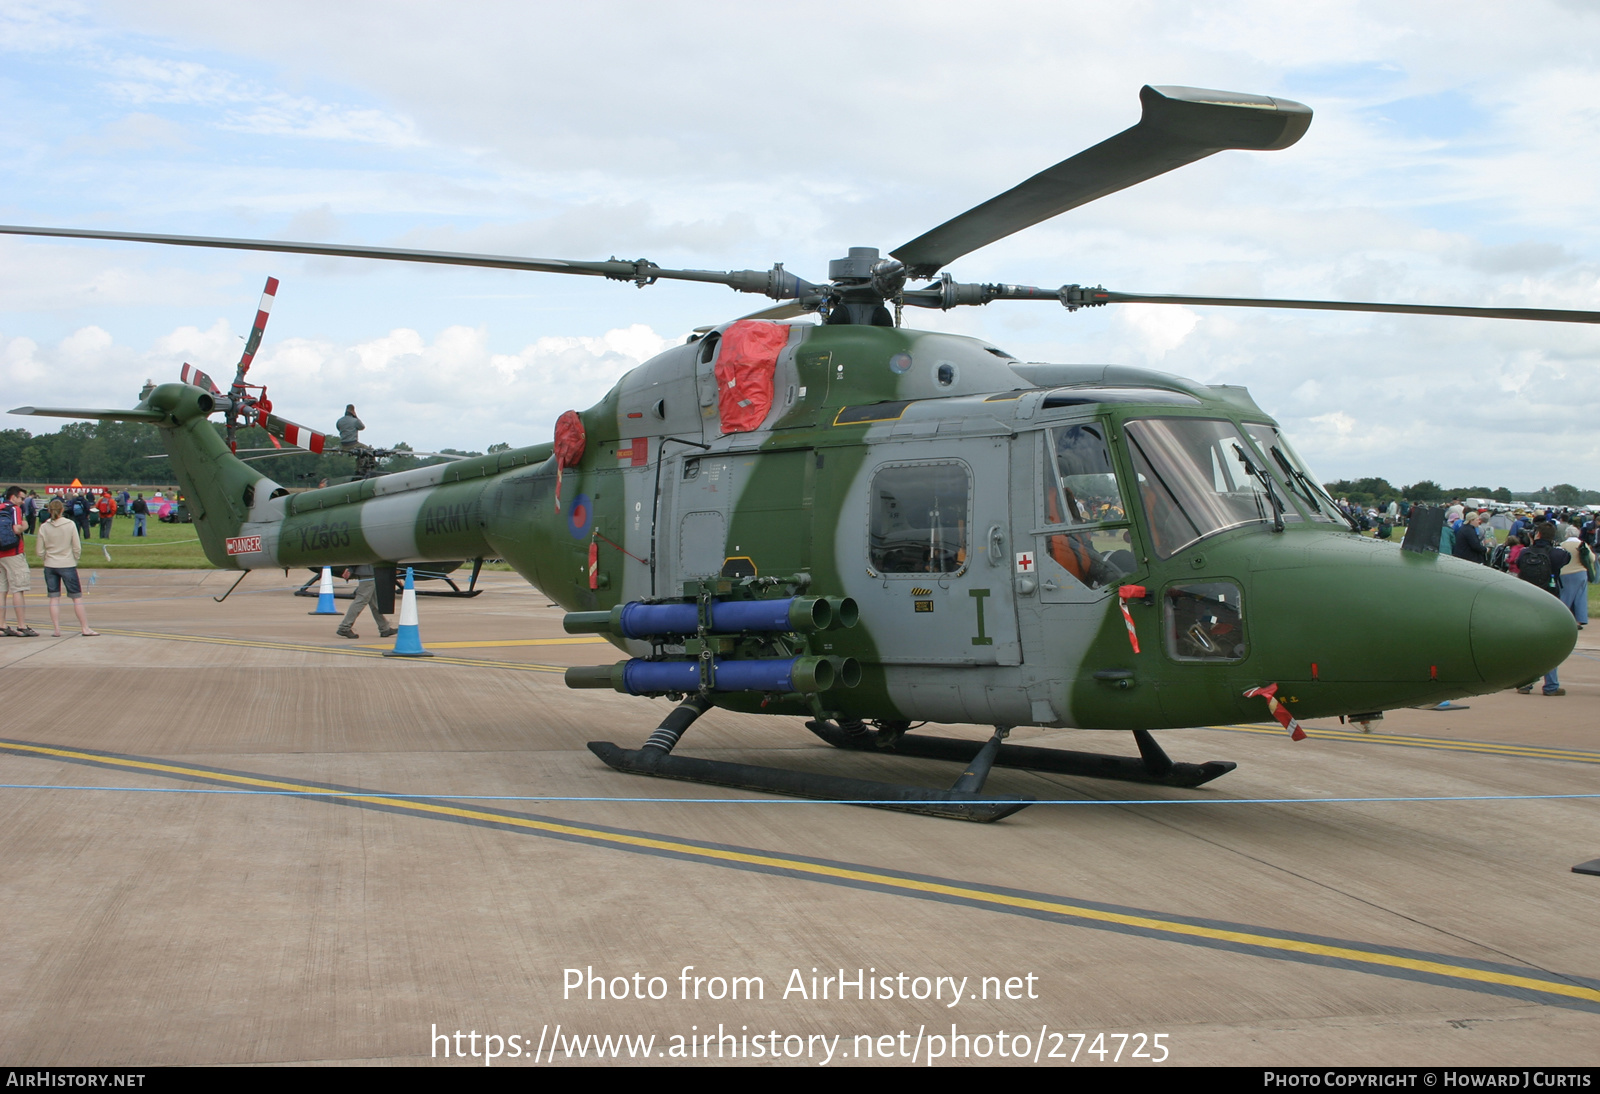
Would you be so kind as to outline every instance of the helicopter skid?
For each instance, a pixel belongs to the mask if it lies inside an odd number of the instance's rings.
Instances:
[[[1170,761],[1146,731],[1134,731],[1142,752],[1140,758],[1020,745],[1002,744],[993,762],[995,766],[1186,788],[1198,787],[1233,770],[1238,765],[1229,761],[1211,761],[1201,764]],[[879,743],[879,732],[867,729],[851,734],[831,722],[807,721],[806,726],[822,740],[841,749],[874,752],[969,763],[986,747],[982,742],[944,737],[904,735]]]
[[[987,797],[967,790],[943,790],[673,755],[658,748],[623,749],[609,742],[589,742],[588,749],[617,771],[749,790],[787,796],[874,807],[919,814],[986,823],[1001,819],[1031,804],[1031,799]],[[974,748],[967,759],[973,759],[979,750]]]

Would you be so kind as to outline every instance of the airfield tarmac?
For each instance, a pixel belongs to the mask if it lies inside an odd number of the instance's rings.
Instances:
[[[1600,799],[1538,797],[1600,793],[1600,637],[1589,631],[1562,670],[1565,698],[1494,694],[1455,712],[1394,711],[1368,735],[1327,720],[1296,744],[1274,726],[1197,728],[1160,735],[1175,760],[1234,759],[1239,770],[1192,792],[997,769],[988,789],[1082,803],[1038,805],[986,826],[834,804],[800,803],[610,772],[583,747],[596,738],[636,748],[668,704],[563,687],[561,667],[615,660],[606,646],[562,634],[561,612],[512,574],[489,574],[476,600],[421,599],[421,634],[433,660],[384,659],[369,615],[345,643],[281,573],[254,574],[221,605],[234,574],[100,570],[87,602],[100,638],[0,640],[8,715],[0,752],[1,1061],[7,1065],[429,1063],[528,1066],[595,1062],[610,1036],[621,1063],[724,1062],[809,1064],[1019,1062],[1073,1066],[1173,1064],[1547,1065],[1600,1064],[1600,879],[1570,869],[1600,855]],[[688,732],[681,753],[947,786],[958,772],[931,761],[835,753],[793,720],[710,713]],[[1134,755],[1125,735],[1022,730],[1012,740]],[[585,969],[609,983],[604,1001],[565,987]],[[1258,801],[1262,799],[1467,797],[1466,801]],[[29,621],[48,635],[45,599],[29,596]],[[727,999],[734,977],[763,996]]]

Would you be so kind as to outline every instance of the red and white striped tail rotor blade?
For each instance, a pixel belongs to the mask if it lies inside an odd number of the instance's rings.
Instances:
[[[321,454],[328,446],[328,436],[269,413],[262,413],[256,422],[271,435],[282,438],[286,442],[315,454]]]
[[[280,281],[274,277],[268,277],[255,320],[238,367],[238,377],[240,381],[247,372],[260,345]]]
[[[222,394],[210,376],[191,364],[185,363],[181,366],[180,374],[183,382],[199,387],[216,395]]]

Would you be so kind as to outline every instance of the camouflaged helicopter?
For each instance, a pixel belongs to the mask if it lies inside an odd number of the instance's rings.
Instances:
[[[501,558],[566,609],[568,631],[603,634],[630,659],[566,672],[569,686],[675,698],[679,704],[637,750],[595,741],[590,749],[619,771],[977,820],[999,819],[1030,801],[982,793],[993,766],[1193,787],[1235,767],[1171,761],[1149,731],[1207,723],[1356,715],[1521,686],[1557,664],[1575,647],[1576,624],[1557,599],[1502,573],[1436,554],[1438,518],[1415,520],[1402,548],[1359,537],[1247,390],[1127,367],[1024,363],[978,339],[902,328],[902,310],[1035,300],[1077,309],[1123,302],[1302,308],[1597,323],[1598,312],[1128,294],[1093,288],[958,283],[942,268],[975,249],[1087,202],[1225,149],[1283,150],[1307,131],[1311,110],[1288,100],[1188,88],[1144,87],[1140,122],[883,256],[863,246],[830,263],[827,283],[809,283],[782,268],[728,272],[666,269],[646,261],[565,261],[272,241],[12,227],[2,232],[494,267],[602,277],[644,286],[663,279],[709,282],[771,297],[779,306],[696,334],[629,373],[591,409],[563,414],[551,442],[295,494],[235,457],[206,420],[217,412],[311,448],[321,436],[279,417],[241,370],[228,392],[188,382],[159,385],[133,411],[26,408],[13,412],[150,422],[161,429],[209,559],[239,569]],[[817,735],[841,749],[953,760],[968,766],[948,791],[677,756],[682,733],[710,707],[803,718]],[[1133,731],[1137,758],[1004,744],[1015,726]],[[911,731],[914,722],[994,725],[987,743]],[[784,323],[809,312],[822,323]]]

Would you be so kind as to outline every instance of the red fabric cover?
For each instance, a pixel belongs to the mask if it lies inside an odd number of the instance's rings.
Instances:
[[[560,415],[555,425],[554,448],[559,467],[572,467],[579,463],[584,453],[586,445],[586,435],[581,418],[575,411],[569,410]]]
[[[715,373],[717,383],[719,420],[722,431],[728,433],[756,430],[764,422],[773,402],[773,381],[777,357],[788,341],[790,328],[787,324],[757,320],[743,320],[733,324],[722,333]]]

